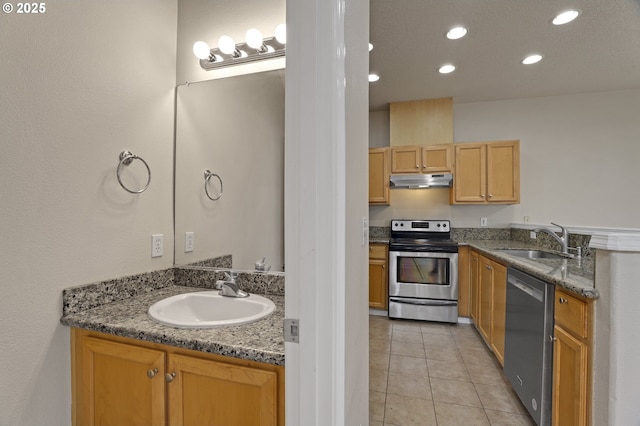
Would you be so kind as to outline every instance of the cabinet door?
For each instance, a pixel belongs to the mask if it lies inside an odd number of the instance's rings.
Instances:
[[[587,359],[588,349],[585,343],[577,339],[560,327],[554,326],[554,333],[555,337],[553,377],[552,408],[553,425],[558,426],[571,425],[582,426],[587,424]]]
[[[493,287],[492,304],[491,339],[491,346],[494,353],[501,365],[504,365],[505,330],[506,312],[506,293],[507,271],[506,267],[496,262],[491,262],[493,270],[492,283]]]
[[[487,201],[499,203],[518,203],[520,200],[519,190],[520,186],[519,167],[520,162],[519,157],[519,141],[507,141],[487,144]]]
[[[391,173],[420,173],[421,169],[421,150],[419,146],[409,146],[405,147],[397,147],[391,148]]]
[[[461,317],[469,317],[471,309],[470,296],[471,295],[469,275],[470,267],[469,247],[464,246],[460,246],[458,250],[458,315]]]
[[[429,145],[449,143],[453,143],[453,102],[451,97],[447,98],[430,99],[400,102],[393,102],[389,104],[390,146],[396,146],[425,144]]]
[[[470,267],[469,276],[471,296],[471,304],[470,315],[476,325],[478,324],[479,291],[479,256],[477,252],[471,250],[470,255]]]
[[[387,296],[388,292],[387,285],[387,273],[386,260],[370,259],[369,262],[369,307],[379,309],[387,309]]]
[[[74,409],[74,425],[165,425],[165,383],[164,378],[165,352],[89,337],[85,337],[76,343],[75,370],[74,398],[77,405]]]
[[[452,171],[453,159],[453,154],[452,145],[436,145],[432,146],[422,146],[422,173],[440,173],[445,172],[449,173]]]
[[[390,173],[389,148],[381,148],[379,149],[369,149],[369,203],[374,204],[389,205],[389,177]]]
[[[277,409],[278,405],[277,376],[275,372],[267,371],[180,355],[170,354],[168,358],[168,370],[171,375],[175,374],[167,385],[169,422],[171,426],[194,426],[209,425],[240,426],[253,425],[268,426],[278,424]]]
[[[490,344],[491,340],[491,331],[493,288],[492,289],[493,275],[493,269],[489,260],[481,256],[479,258],[480,265],[479,284],[479,295],[478,318],[478,330],[487,343]]]
[[[486,203],[486,144],[465,144],[455,144],[455,160],[454,195],[454,202],[469,203]]]

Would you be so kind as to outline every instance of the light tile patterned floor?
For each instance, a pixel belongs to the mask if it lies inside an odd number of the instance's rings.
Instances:
[[[370,426],[428,426],[519,425],[530,426],[534,424],[508,383],[498,362],[471,325],[454,325],[426,322],[391,320],[386,317],[370,316]]]

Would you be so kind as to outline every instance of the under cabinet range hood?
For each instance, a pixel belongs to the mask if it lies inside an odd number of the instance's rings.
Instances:
[[[433,188],[449,188],[452,186],[453,176],[450,172],[443,174],[396,174],[390,176],[390,189],[410,189]]]

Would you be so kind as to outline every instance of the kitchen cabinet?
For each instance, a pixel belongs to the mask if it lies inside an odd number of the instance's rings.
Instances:
[[[389,148],[371,148],[369,151],[369,203],[379,205],[388,205],[390,198],[389,186],[390,164],[390,152]]]
[[[454,144],[454,163],[455,173],[453,187],[451,191],[451,204],[516,204],[520,202],[520,174],[519,141],[512,141],[502,141],[478,143],[468,143]]]
[[[369,307],[371,308],[387,310],[388,306],[388,245],[381,243],[370,243],[369,248]]]
[[[390,146],[449,144],[453,143],[453,102],[451,97],[447,98],[430,99],[390,103],[389,107],[390,113]]]
[[[469,272],[470,301],[470,316],[475,325],[478,323],[479,299],[479,270],[480,272],[479,254],[474,250],[470,250],[469,257],[469,262],[468,266]]]
[[[461,317],[469,317],[471,310],[471,302],[470,298],[471,294],[470,285],[470,249],[466,246],[460,246],[458,249],[458,315]]]
[[[555,312],[553,371],[552,409],[553,425],[557,426],[566,425],[574,425],[579,426],[589,424],[591,384],[591,362],[590,355],[592,342],[591,337],[592,318],[591,303],[573,296],[560,289],[556,289],[554,306]]]
[[[284,367],[227,357],[98,333],[74,328],[72,334],[72,420],[74,425],[197,425],[208,424],[241,425],[284,425]]]
[[[422,146],[413,146],[391,147],[391,174],[397,174],[422,173],[451,173],[453,165],[453,144],[440,144],[442,145]]]
[[[481,335],[487,344],[492,350],[492,351],[502,366],[504,362],[505,324],[506,312],[506,290],[507,268],[503,265],[499,263],[480,255],[478,258],[479,265],[478,278],[478,314],[476,326]]]

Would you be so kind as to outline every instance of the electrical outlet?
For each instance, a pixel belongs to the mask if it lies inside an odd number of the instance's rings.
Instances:
[[[480,226],[483,227],[487,227],[488,225],[488,221],[486,217],[481,217],[480,220]]]
[[[366,218],[362,218],[362,246],[364,247],[368,244],[369,238],[369,232],[368,219]]]
[[[526,224],[530,222],[530,216],[524,216],[523,220],[524,221],[522,222]]]
[[[194,248],[194,232],[186,232],[185,235],[185,247],[184,251],[187,252],[193,252]]]
[[[537,233],[534,231],[530,231],[530,238],[533,239],[537,239]]]
[[[154,234],[153,233],[152,238],[151,257],[159,257],[163,256],[163,234]]]

